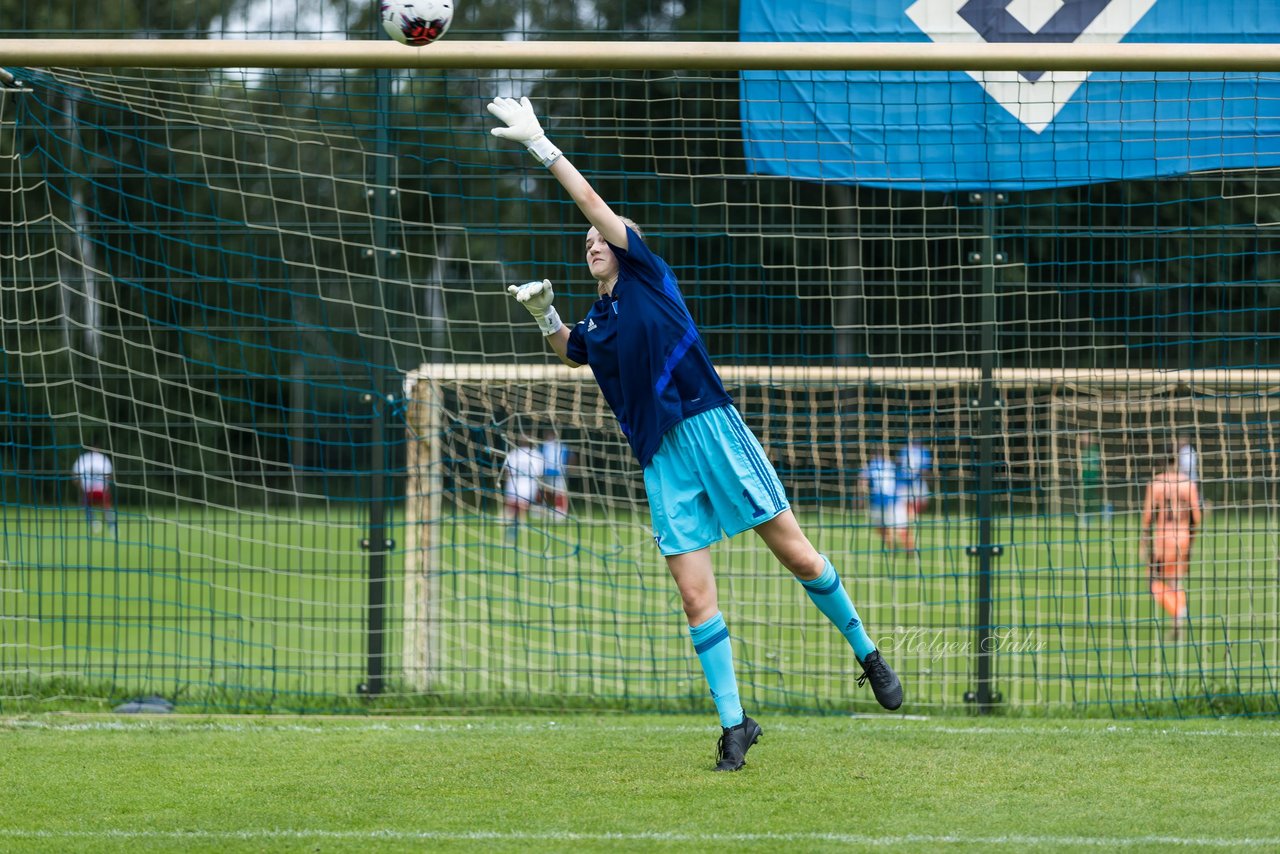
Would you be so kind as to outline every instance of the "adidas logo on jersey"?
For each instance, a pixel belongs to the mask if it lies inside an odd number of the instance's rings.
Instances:
[[[594,321],[594,319],[589,319],[587,329],[588,332],[593,331],[597,328],[597,326]]]

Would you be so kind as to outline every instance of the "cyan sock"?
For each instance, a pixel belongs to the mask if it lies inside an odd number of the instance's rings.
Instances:
[[[824,562],[823,572],[816,579],[800,581],[808,596],[823,614],[838,628],[849,643],[860,661],[876,649],[868,635],[847,592],[829,559],[822,555]]]
[[[740,701],[734,668],[732,650],[729,633],[721,613],[717,612],[712,618],[697,626],[690,626],[690,635],[697,655],[701,664],[723,727],[731,727],[740,724],[744,718],[744,712]]]

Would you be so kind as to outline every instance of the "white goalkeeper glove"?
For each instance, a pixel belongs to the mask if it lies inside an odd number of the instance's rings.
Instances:
[[[550,167],[562,154],[546,136],[527,97],[523,97],[518,101],[511,98],[495,97],[487,107],[488,111],[507,126],[490,129],[494,136],[523,143],[533,156],[544,166]]]
[[[530,282],[521,285],[510,285],[507,291],[533,316],[544,336],[552,336],[564,326],[552,303],[554,296],[552,284],[548,279]]]

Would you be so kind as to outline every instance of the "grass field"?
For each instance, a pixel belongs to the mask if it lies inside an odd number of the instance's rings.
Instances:
[[[406,719],[134,717],[48,715],[0,720],[0,778],[7,782],[0,822],[0,851],[368,851],[688,850],[831,851],[898,849],[913,851],[1280,850],[1280,823],[1266,793],[1280,790],[1280,734],[1268,723],[1247,720],[1150,722],[870,718],[779,716],[763,717],[764,736],[736,775],[710,772],[715,729],[705,718],[648,715]]]
[[[364,514],[356,506],[291,514],[176,512],[125,516],[118,538],[90,531],[75,510],[6,509],[0,569],[0,701],[5,711],[98,707],[138,693],[164,693],[189,710],[357,710],[366,707],[353,693],[366,672],[367,593]],[[374,705],[383,710],[617,708],[704,711],[709,707],[674,590],[638,516],[579,512],[570,520],[538,519],[513,540],[496,518],[451,514],[429,528],[431,585],[406,609],[403,547],[388,560],[386,657],[389,695]],[[1192,632],[1173,642],[1146,589],[1132,514],[1082,527],[1072,518],[1001,516],[994,525],[1005,552],[993,561],[994,665],[1003,708],[1042,714],[1187,716],[1280,711],[1275,665],[1280,659],[1280,582],[1275,574],[1280,528],[1270,514],[1213,511],[1198,545],[1191,580]],[[973,540],[971,520],[931,515],[921,524],[919,556],[885,554],[861,516],[810,512],[801,518],[819,547],[834,557],[869,627],[907,681],[909,712],[962,711],[974,680],[975,561],[964,550]],[[753,709],[874,711],[869,692],[852,687],[856,666],[843,642],[749,534],[716,549],[721,602],[733,632],[744,694]],[[401,658],[406,618],[428,630],[429,668],[405,678]],[[400,522],[391,529],[402,546],[406,531]]]

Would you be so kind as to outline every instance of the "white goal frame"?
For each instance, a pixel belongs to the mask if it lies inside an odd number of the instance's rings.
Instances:
[[[404,395],[408,428],[403,591],[402,677],[413,690],[430,690],[438,663],[439,621],[433,618],[439,595],[439,576],[430,560],[433,554],[432,523],[444,514],[445,476],[439,439],[445,428],[443,388],[455,384],[485,385],[507,383],[566,385],[585,383],[594,386],[594,376],[586,367],[574,369],[559,364],[495,363],[455,364],[424,364],[404,377]],[[1226,395],[1247,391],[1255,395],[1280,394],[1280,370],[1244,369],[1188,370],[995,368],[990,381],[997,390],[1019,389],[1056,395],[1068,391],[1097,396],[1101,406],[1125,407],[1124,395],[1166,393]],[[970,389],[973,407],[979,406],[977,387],[984,381],[978,368],[734,365],[717,368],[728,386],[883,387],[904,389],[943,388]],[[1049,469],[1057,479],[1066,466],[1056,441],[1051,444]],[[1060,488],[1050,492],[1055,512],[1063,511]],[[1049,411],[1052,425],[1059,423],[1057,407]]]

